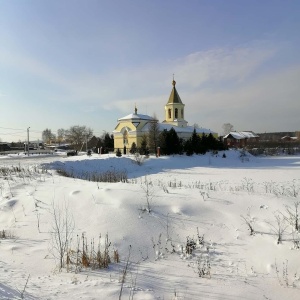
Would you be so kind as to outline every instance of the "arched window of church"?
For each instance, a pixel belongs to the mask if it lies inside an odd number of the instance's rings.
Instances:
[[[184,118],[184,111],[185,110],[181,109],[181,118]]]
[[[126,145],[128,144],[128,134],[127,130],[126,130],[123,135],[123,144]]]
[[[168,109],[168,118],[171,118],[171,109]]]
[[[179,109],[175,108],[175,119],[178,119],[178,110]]]

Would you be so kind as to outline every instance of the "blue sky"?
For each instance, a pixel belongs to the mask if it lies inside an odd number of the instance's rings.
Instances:
[[[82,1],[0,0],[0,140],[5,141],[26,140],[26,129],[30,127],[32,139],[39,139],[44,128],[50,128],[54,134],[60,128],[68,129],[71,125],[85,125],[92,128],[98,137],[105,131],[112,132],[117,123],[117,119],[133,112],[136,104],[140,114],[156,115],[162,122],[164,118],[164,108],[172,88],[172,77],[175,72],[176,87],[185,106],[185,117],[191,126],[195,123],[222,134],[222,124],[230,122],[236,130],[252,130],[256,132],[291,131],[300,130],[300,33],[300,1],[255,0],[199,1],[156,0]]]

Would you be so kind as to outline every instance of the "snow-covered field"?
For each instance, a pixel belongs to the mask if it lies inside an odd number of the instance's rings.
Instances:
[[[7,237],[0,239],[0,299],[102,299],[186,299],[300,299],[300,265],[299,234],[295,232],[293,224],[283,218],[289,216],[287,209],[293,214],[295,203],[300,200],[300,156],[258,158],[249,156],[240,159],[240,152],[232,150],[217,155],[161,157],[150,157],[139,166],[133,156],[96,155],[72,157],[57,156],[15,157],[0,157],[0,229]],[[86,239],[89,254],[94,240],[96,250],[100,236],[100,243],[103,248],[105,235],[109,237],[111,259],[113,250],[118,250],[121,260],[118,264],[112,261],[108,269],[81,267],[75,272],[73,265],[61,270],[53,242],[54,224],[53,212],[65,212],[65,206],[70,220],[74,221],[73,237],[67,248],[76,251],[79,242],[81,247],[83,233]],[[77,177],[86,178],[105,172],[126,174],[128,182],[107,183],[84,180]],[[278,243],[278,216],[282,233],[282,243]],[[71,174],[74,178],[58,175],[57,170]],[[255,234],[251,235],[247,222],[253,227]],[[190,251],[186,249],[187,239],[192,247]],[[128,265],[126,276],[123,276],[127,261]]]

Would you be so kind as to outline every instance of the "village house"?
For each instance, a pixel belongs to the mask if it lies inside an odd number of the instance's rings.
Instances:
[[[224,143],[229,147],[242,148],[246,146],[250,142],[258,142],[259,140],[259,136],[253,132],[251,131],[243,131],[239,132],[233,131],[223,137]]]

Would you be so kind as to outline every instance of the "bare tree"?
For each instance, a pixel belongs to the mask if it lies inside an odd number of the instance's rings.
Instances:
[[[233,131],[234,126],[232,124],[228,123],[224,123],[222,127],[223,129],[223,134],[226,135],[230,133],[232,131]]]
[[[65,140],[66,132],[66,130],[62,128],[61,128],[57,130],[57,139],[58,143],[60,143]]]
[[[77,125],[75,126],[71,126],[69,130],[66,131],[66,137],[68,141],[76,147],[77,145],[77,148],[92,137],[93,136],[93,132],[92,129],[85,126],[81,126]]]
[[[46,128],[42,133],[42,138],[44,142],[49,144],[52,141],[56,139],[55,135],[52,133],[51,129]]]
[[[51,243],[51,247],[50,251],[52,252],[53,256],[59,260],[59,267],[60,271],[64,266],[65,262],[65,257],[67,253],[73,233],[75,227],[73,218],[69,210],[68,204],[65,202],[60,206],[55,204],[53,200],[51,211],[52,216]]]

